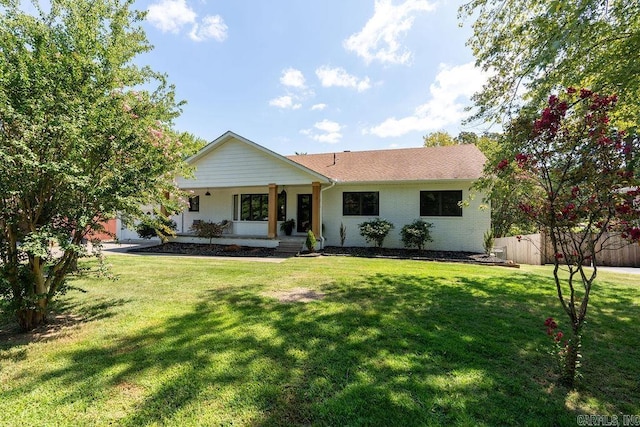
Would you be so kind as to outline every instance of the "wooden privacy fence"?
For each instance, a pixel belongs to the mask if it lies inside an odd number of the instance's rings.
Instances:
[[[551,243],[551,239],[543,233],[524,235],[519,240],[516,236],[499,238],[495,239],[494,248],[503,249],[506,258],[520,264],[542,265],[548,263],[552,263],[554,259],[554,255]],[[630,244],[624,239],[617,235],[606,235],[600,241],[600,245],[605,244],[606,248],[601,250],[597,256],[598,265],[609,266],[640,267],[640,245],[636,244]]]

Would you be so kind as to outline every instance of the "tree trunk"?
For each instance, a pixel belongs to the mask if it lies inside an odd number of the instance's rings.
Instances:
[[[32,330],[46,323],[46,311],[41,308],[26,308],[17,310],[16,315],[17,321],[19,326],[22,331],[27,332]]]
[[[579,362],[581,343],[581,337],[579,332],[577,333],[574,331],[571,338],[567,343],[565,350],[564,364],[562,367],[562,371],[560,381],[562,384],[570,388],[574,387]]]

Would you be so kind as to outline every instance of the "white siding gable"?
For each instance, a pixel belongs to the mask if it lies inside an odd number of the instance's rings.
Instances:
[[[270,154],[242,141],[235,139],[230,139],[193,162],[195,170],[193,179],[178,178],[177,183],[181,188],[203,188],[249,186],[258,186],[273,183],[280,185],[308,184],[313,181],[319,181],[318,176],[305,172],[303,168],[290,163],[285,159]]]

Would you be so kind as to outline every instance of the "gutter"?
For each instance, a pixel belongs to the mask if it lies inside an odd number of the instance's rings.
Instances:
[[[323,198],[322,194],[323,192],[332,188],[337,184],[337,181],[335,181],[330,178],[331,185],[327,187],[323,188],[321,188],[321,193],[319,210],[320,216],[320,227],[321,237],[320,235],[321,248],[319,249],[324,249],[324,243],[325,239],[323,235],[322,236],[323,230],[322,216],[323,214]]]

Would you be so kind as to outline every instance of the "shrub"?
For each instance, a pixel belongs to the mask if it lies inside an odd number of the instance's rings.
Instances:
[[[359,224],[360,234],[364,237],[367,242],[371,242],[375,243],[376,247],[380,248],[385,238],[394,226],[392,223],[384,219],[376,218],[376,219]]]
[[[411,223],[404,226],[401,231],[401,238],[406,248],[416,247],[420,250],[422,250],[427,242],[433,241],[430,235],[430,230],[433,224],[418,219]]]
[[[305,244],[309,252],[315,252],[315,246],[317,242],[317,240],[312,230],[308,230],[307,234],[307,238],[305,242]]]
[[[194,232],[197,237],[208,238],[209,240],[209,244],[211,244],[213,238],[221,236],[225,226],[223,223],[218,223],[205,221],[201,221],[195,222],[195,220],[193,224],[189,229]]]
[[[149,216],[141,220],[141,221],[136,227],[136,231],[139,237],[143,239],[149,239],[153,237],[159,237],[163,243],[167,241],[167,236],[175,234],[175,230],[177,229],[177,225],[175,221],[163,215],[159,215],[155,217]]]
[[[487,254],[490,254],[493,248],[495,240],[493,232],[490,228],[489,230],[488,230],[484,233],[483,238],[483,245],[484,249]]]
[[[346,239],[346,226],[342,223],[341,223],[339,231],[340,241],[341,247],[343,247]]]

